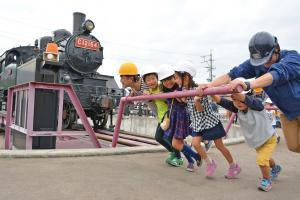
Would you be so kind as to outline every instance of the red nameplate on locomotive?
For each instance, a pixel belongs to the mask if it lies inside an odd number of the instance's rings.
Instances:
[[[92,40],[87,39],[78,37],[77,39],[76,37],[75,44],[76,47],[88,49],[96,51],[99,50],[100,46],[99,42]]]

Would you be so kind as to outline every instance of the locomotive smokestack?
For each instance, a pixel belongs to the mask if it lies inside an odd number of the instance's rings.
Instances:
[[[82,26],[83,22],[85,21],[86,15],[83,13],[78,12],[74,12],[73,15],[73,34],[77,34],[82,32],[83,31]]]

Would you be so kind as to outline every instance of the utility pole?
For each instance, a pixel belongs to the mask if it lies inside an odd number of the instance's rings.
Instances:
[[[207,70],[209,73],[209,77],[207,79],[208,82],[211,82],[215,76],[213,73],[213,70],[215,70],[215,67],[213,67],[213,61],[214,61],[212,57],[212,50],[210,50],[210,54],[208,55],[201,56],[201,57],[203,61],[200,63],[207,63],[208,66],[204,68],[207,68]]]

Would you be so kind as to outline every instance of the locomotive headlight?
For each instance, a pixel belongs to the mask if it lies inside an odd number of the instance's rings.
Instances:
[[[43,54],[43,59],[44,61],[59,62],[59,61],[58,45],[57,44],[53,42],[49,42],[46,47],[46,49],[44,53]]]
[[[90,33],[95,27],[94,22],[90,20],[86,20],[83,24],[83,28],[84,32]]]
[[[68,74],[66,74],[63,76],[64,82],[69,82],[71,78]]]
[[[47,55],[47,59],[49,60],[53,60],[54,59],[54,55],[50,53],[48,54]]]

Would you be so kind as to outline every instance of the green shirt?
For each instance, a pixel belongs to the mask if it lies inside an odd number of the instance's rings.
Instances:
[[[160,123],[162,120],[164,115],[168,110],[168,106],[165,99],[157,99],[153,100],[153,101],[156,107],[157,114],[157,118],[159,121]],[[159,83],[158,87],[154,89],[149,89],[150,94],[155,94],[162,93],[161,84]]]

